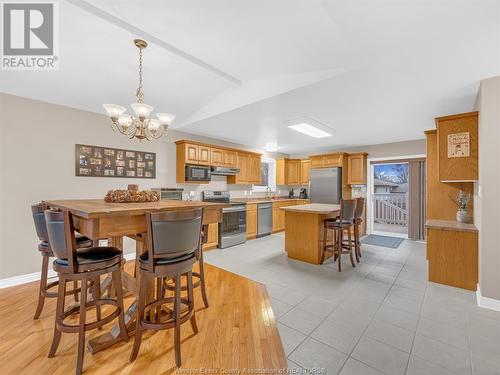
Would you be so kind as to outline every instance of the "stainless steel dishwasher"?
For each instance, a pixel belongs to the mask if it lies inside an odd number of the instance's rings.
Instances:
[[[257,237],[265,236],[272,233],[272,203],[259,203],[258,206],[258,213]]]

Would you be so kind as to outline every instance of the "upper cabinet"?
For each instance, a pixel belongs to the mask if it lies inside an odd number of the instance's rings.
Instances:
[[[231,167],[237,167],[237,152],[228,150],[211,147],[210,150],[210,166]]]
[[[345,155],[344,153],[334,153],[332,154],[315,155],[310,157],[311,165],[312,168],[316,168],[337,167],[343,167],[343,159]]]
[[[478,179],[478,111],[436,118],[435,121],[437,130],[438,152],[438,168],[439,180],[442,182],[457,182],[474,181]]]
[[[350,185],[365,185],[367,182],[367,168],[366,163],[367,153],[356,153],[354,154],[349,154],[347,158],[348,160],[348,174],[347,183]]]
[[[311,161],[307,159],[299,161],[301,165],[300,182],[303,186],[304,185],[308,184],[309,182],[310,175]]]
[[[211,148],[211,165],[214,166],[225,166],[224,153],[224,151],[220,149],[215,148]]]
[[[227,184],[259,184],[261,181],[261,156],[260,154],[245,152],[237,152],[235,156],[236,158],[236,166],[240,169],[239,173],[234,176],[227,176]]]
[[[302,160],[298,159],[278,159],[276,162],[276,185],[298,185],[302,184]],[[308,174],[306,184],[308,183]]]
[[[240,172],[234,176],[228,176],[226,181],[230,184],[255,184],[260,183],[261,175],[261,155],[259,154],[240,150],[214,146],[193,141],[183,140],[175,142],[177,146],[176,175],[176,181],[179,183],[186,183],[185,178],[185,168],[187,164],[194,165],[213,166],[239,168]]]

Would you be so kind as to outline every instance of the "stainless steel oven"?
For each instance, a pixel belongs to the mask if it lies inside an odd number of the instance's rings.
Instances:
[[[230,204],[230,207],[222,208],[222,222],[219,226],[219,248],[225,248],[246,242],[246,203],[230,203],[230,199],[229,192],[225,191],[203,191],[203,201],[210,202],[221,202]]]
[[[210,179],[211,172],[210,171],[210,167],[208,166],[186,165],[185,168],[185,177],[186,181],[209,181]]]

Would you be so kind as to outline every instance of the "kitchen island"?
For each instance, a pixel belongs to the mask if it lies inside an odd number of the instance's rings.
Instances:
[[[340,205],[334,204],[329,204],[314,203],[308,204],[283,207],[280,209],[285,211],[285,249],[289,258],[294,259],[313,264],[320,264],[321,258],[323,235],[323,221],[327,218],[335,217],[339,215]]]

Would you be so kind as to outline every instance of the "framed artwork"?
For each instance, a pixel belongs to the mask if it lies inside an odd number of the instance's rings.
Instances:
[[[462,132],[460,133],[448,134],[447,139],[447,151],[448,158],[469,157],[470,155],[470,132]]]
[[[156,175],[156,153],[130,150],[118,149],[108,147],[77,144],[75,146],[75,175],[83,177],[102,177],[141,178],[154,179]]]

